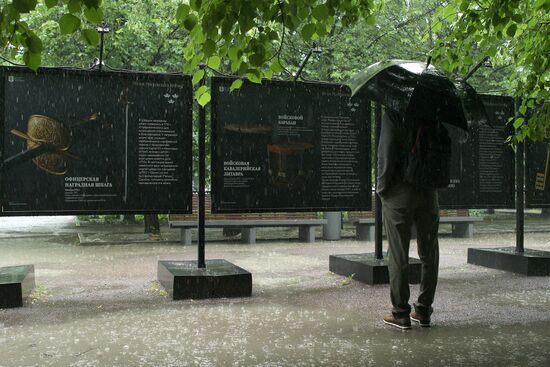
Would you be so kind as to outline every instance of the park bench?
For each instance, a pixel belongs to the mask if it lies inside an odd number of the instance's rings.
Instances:
[[[315,241],[315,228],[327,223],[327,219],[319,219],[315,213],[289,213],[285,212],[279,213],[249,213],[213,214],[210,210],[210,195],[206,195],[205,228],[231,228],[241,230],[241,241],[245,243],[252,244],[256,243],[256,229],[259,227],[298,227],[298,236],[300,241],[310,243]],[[181,231],[181,241],[183,245],[190,245],[192,241],[191,237],[193,228],[197,228],[198,222],[197,216],[198,200],[197,195],[193,195],[193,214],[169,214],[169,224],[170,228],[179,228]]]
[[[440,224],[452,224],[452,236],[460,238],[472,238],[474,233],[474,223],[484,220],[480,217],[470,217],[467,209],[460,209],[458,210],[440,210]],[[375,220],[373,211],[356,211],[354,212],[349,212],[349,222],[355,226],[356,230],[356,237],[358,240],[373,241],[375,240]],[[416,238],[416,229],[413,224],[412,233],[412,238]],[[373,208],[374,206],[374,197],[373,199]]]

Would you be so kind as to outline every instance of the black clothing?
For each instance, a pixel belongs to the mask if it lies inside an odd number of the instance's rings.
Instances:
[[[403,317],[408,316],[411,310],[409,303],[410,294],[408,274],[409,250],[412,223],[416,223],[418,236],[417,241],[418,252],[422,265],[422,274],[418,301],[415,305],[417,312],[425,316],[430,315],[437,285],[439,258],[438,233],[439,221],[439,208],[437,190],[429,188],[417,188],[408,183],[404,182],[403,169],[411,147],[416,124],[402,118],[396,113],[386,109],[381,124],[381,130],[378,148],[378,158],[377,193],[381,196],[383,219],[389,245],[388,265],[390,280],[390,292],[394,317]]]
[[[377,180],[376,192],[381,196],[390,189],[394,185],[403,181],[403,174],[402,169],[409,150],[411,132],[406,129],[405,122],[398,113],[390,110],[386,110],[382,118],[380,136],[378,145]]]

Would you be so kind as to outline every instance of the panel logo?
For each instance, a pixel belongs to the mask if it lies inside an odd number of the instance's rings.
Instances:
[[[8,82],[13,83],[15,81],[15,77],[11,75],[9,76],[8,77]]]

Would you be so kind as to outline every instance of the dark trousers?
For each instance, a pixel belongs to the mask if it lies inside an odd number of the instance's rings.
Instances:
[[[146,233],[156,234],[160,234],[160,226],[157,214],[145,214],[144,217],[145,230],[143,231]]]
[[[415,305],[416,311],[424,315],[430,315],[437,285],[439,260],[438,230],[439,224],[439,208],[437,190],[419,190],[405,183],[401,183],[389,189],[381,198],[384,224],[389,244],[389,269],[391,297],[393,308],[392,312],[397,317],[408,315],[412,309],[409,303],[410,294],[408,274],[409,250],[412,223],[416,223],[417,229],[417,240],[418,254],[422,264],[422,272],[419,298]]]

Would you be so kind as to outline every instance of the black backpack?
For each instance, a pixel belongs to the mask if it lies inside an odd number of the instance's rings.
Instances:
[[[405,160],[403,176],[404,181],[418,188],[437,189],[446,187],[450,184],[451,148],[451,140],[447,130],[440,122],[434,122],[430,124],[418,124],[415,130],[414,142]]]

